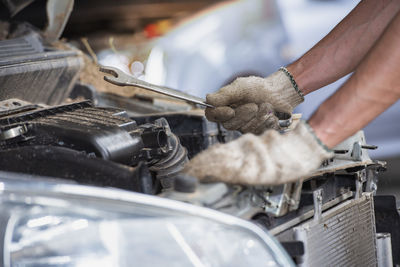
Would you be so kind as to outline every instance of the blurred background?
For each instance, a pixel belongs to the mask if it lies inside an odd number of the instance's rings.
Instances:
[[[99,0],[75,1],[74,7],[63,33],[63,40],[85,51],[93,62],[117,67],[142,79],[154,83],[171,87],[202,97],[241,76],[255,75],[266,76],[299,57],[321,39],[357,5],[358,0],[251,0],[229,1],[187,0],[136,0],[119,0],[115,1]],[[364,129],[368,143],[380,147],[370,152],[371,158],[388,161],[388,169],[380,181],[378,192],[384,194],[399,194],[400,182],[397,177],[400,173],[400,123],[396,123],[400,110],[400,103],[398,102],[385,112]],[[338,88],[348,77],[344,78],[307,96],[306,101],[295,110],[307,120],[318,106]],[[37,0],[16,15],[13,19],[28,20],[40,29],[46,25],[45,0]],[[8,16],[4,10],[0,10],[0,17]],[[2,28],[0,24],[0,36]]]

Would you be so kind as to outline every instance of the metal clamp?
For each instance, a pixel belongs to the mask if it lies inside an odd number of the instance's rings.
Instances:
[[[24,134],[28,131],[28,129],[26,125],[22,125],[20,126],[19,126],[0,132],[0,140],[3,140],[1,141],[12,139],[16,137],[20,136]]]

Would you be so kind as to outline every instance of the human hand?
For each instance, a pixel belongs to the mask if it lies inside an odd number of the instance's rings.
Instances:
[[[207,108],[205,112],[207,119],[214,122],[220,122],[227,130],[238,130],[244,133],[249,133],[260,134],[267,129],[279,129],[277,114],[282,113],[291,115],[294,108],[304,100],[302,93],[298,90],[297,86],[290,74],[285,68],[281,68],[280,70],[265,78],[257,77],[253,76],[249,77],[242,77],[238,78],[233,82],[214,93],[207,95],[207,102],[216,108]]]
[[[295,181],[317,169],[323,161],[332,157],[334,153],[324,146],[314,134],[309,125],[303,121],[300,121],[293,131],[281,134],[274,130],[269,130],[259,136],[251,134],[246,134],[235,140],[226,144],[217,144],[199,154],[186,164],[184,171],[189,174],[198,178],[203,181],[217,181],[235,184],[264,185],[276,185]]]

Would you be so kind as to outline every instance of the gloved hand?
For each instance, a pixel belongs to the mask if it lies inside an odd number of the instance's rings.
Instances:
[[[214,122],[220,122],[227,130],[239,130],[244,133],[249,133],[260,134],[270,128],[279,129],[278,119],[275,114],[277,113],[284,113],[291,114],[294,108],[299,104],[304,101],[304,96],[299,90],[292,76],[284,67],[266,78],[256,77],[255,76],[238,78],[233,82],[214,93],[207,95],[207,102],[216,108],[207,108],[205,112],[207,119]]]
[[[263,185],[276,185],[295,181],[317,169],[323,161],[333,156],[333,152],[323,145],[321,141],[316,137],[308,124],[301,120],[296,127],[292,131],[281,134],[274,130],[269,130],[259,136],[251,134],[246,134],[235,140],[226,144],[218,144],[200,153],[187,163],[184,170],[187,173],[204,181],[218,181],[236,184]]]

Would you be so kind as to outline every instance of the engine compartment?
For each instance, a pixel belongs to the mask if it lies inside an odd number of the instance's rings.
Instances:
[[[170,130],[168,123],[165,119],[160,119],[139,125],[128,117],[126,112],[110,108],[95,108],[88,101],[51,107],[44,107],[13,99],[0,103],[5,110],[1,113],[1,155],[3,159],[0,164],[2,170],[21,172],[33,174],[74,180],[80,183],[86,183],[102,186],[110,186],[145,193],[156,193],[158,184],[163,184],[163,187],[168,188],[168,178],[176,175],[182,170],[183,164],[187,161],[186,150],[180,145],[180,141]],[[17,109],[5,109],[6,106],[13,106]]]
[[[60,49],[47,43],[35,30],[23,25],[16,27],[6,40],[0,41],[0,81],[5,89],[0,92],[0,170],[22,174],[29,174],[39,178],[50,177],[57,180],[103,187],[110,187],[159,196],[161,201],[165,198],[186,202],[195,205],[209,208],[251,221],[274,235],[299,265],[312,266],[341,264],[344,258],[349,263],[365,258],[364,264],[376,265],[376,233],[390,232],[392,238],[394,263],[400,263],[399,249],[400,237],[396,229],[388,228],[387,216],[392,213],[392,224],[400,224],[400,219],[393,201],[374,195],[377,188],[379,172],[385,170],[385,162],[371,160],[367,150],[377,148],[367,144],[363,133],[359,132],[335,148],[335,157],[327,161],[314,173],[298,182],[276,186],[248,186],[219,183],[199,183],[195,177],[190,177],[182,173],[185,163],[198,153],[217,143],[226,143],[239,137],[240,133],[224,129],[221,125],[207,121],[202,110],[197,107],[156,95],[135,94],[131,97],[100,91],[92,84],[87,84],[77,77],[86,62],[80,51],[73,48]],[[334,244],[339,253],[316,253],[319,247],[329,250],[324,244]],[[358,211],[352,219],[349,212],[354,215]],[[359,243],[365,244],[361,249]]]
[[[385,163],[371,160],[366,150],[374,147],[366,144],[362,131],[335,148],[336,157],[324,163],[311,177],[294,183],[277,186],[245,186],[220,183],[199,183],[196,178],[182,173],[185,162],[206,148],[217,143],[228,142],[238,137],[239,133],[225,130],[221,126],[206,120],[200,109],[183,112],[169,112],[138,115],[134,110],[128,111],[110,107],[96,107],[89,100],[54,106],[35,104],[17,99],[10,99],[0,102],[0,170],[42,177],[47,177],[95,186],[112,187],[162,197],[177,200],[212,209],[254,222],[274,235],[297,262],[312,266],[321,264],[321,259],[310,253],[312,245],[317,239],[309,236],[302,229],[324,229],[322,235],[333,236],[344,235],[327,231],[337,227],[332,221],[350,218],[346,214],[352,211],[352,218],[363,227],[347,228],[350,222],[344,223],[342,231],[366,244],[364,251],[339,239],[331,240],[339,247],[347,247],[347,253],[336,253],[331,262],[344,257],[351,259],[357,250],[357,258],[375,251],[375,216],[373,195],[377,187],[378,174],[385,169]],[[359,215],[354,217],[354,210],[363,209],[370,207]],[[364,264],[376,262],[374,258]],[[341,209],[335,214],[334,209]],[[398,238],[394,233],[393,239]]]

